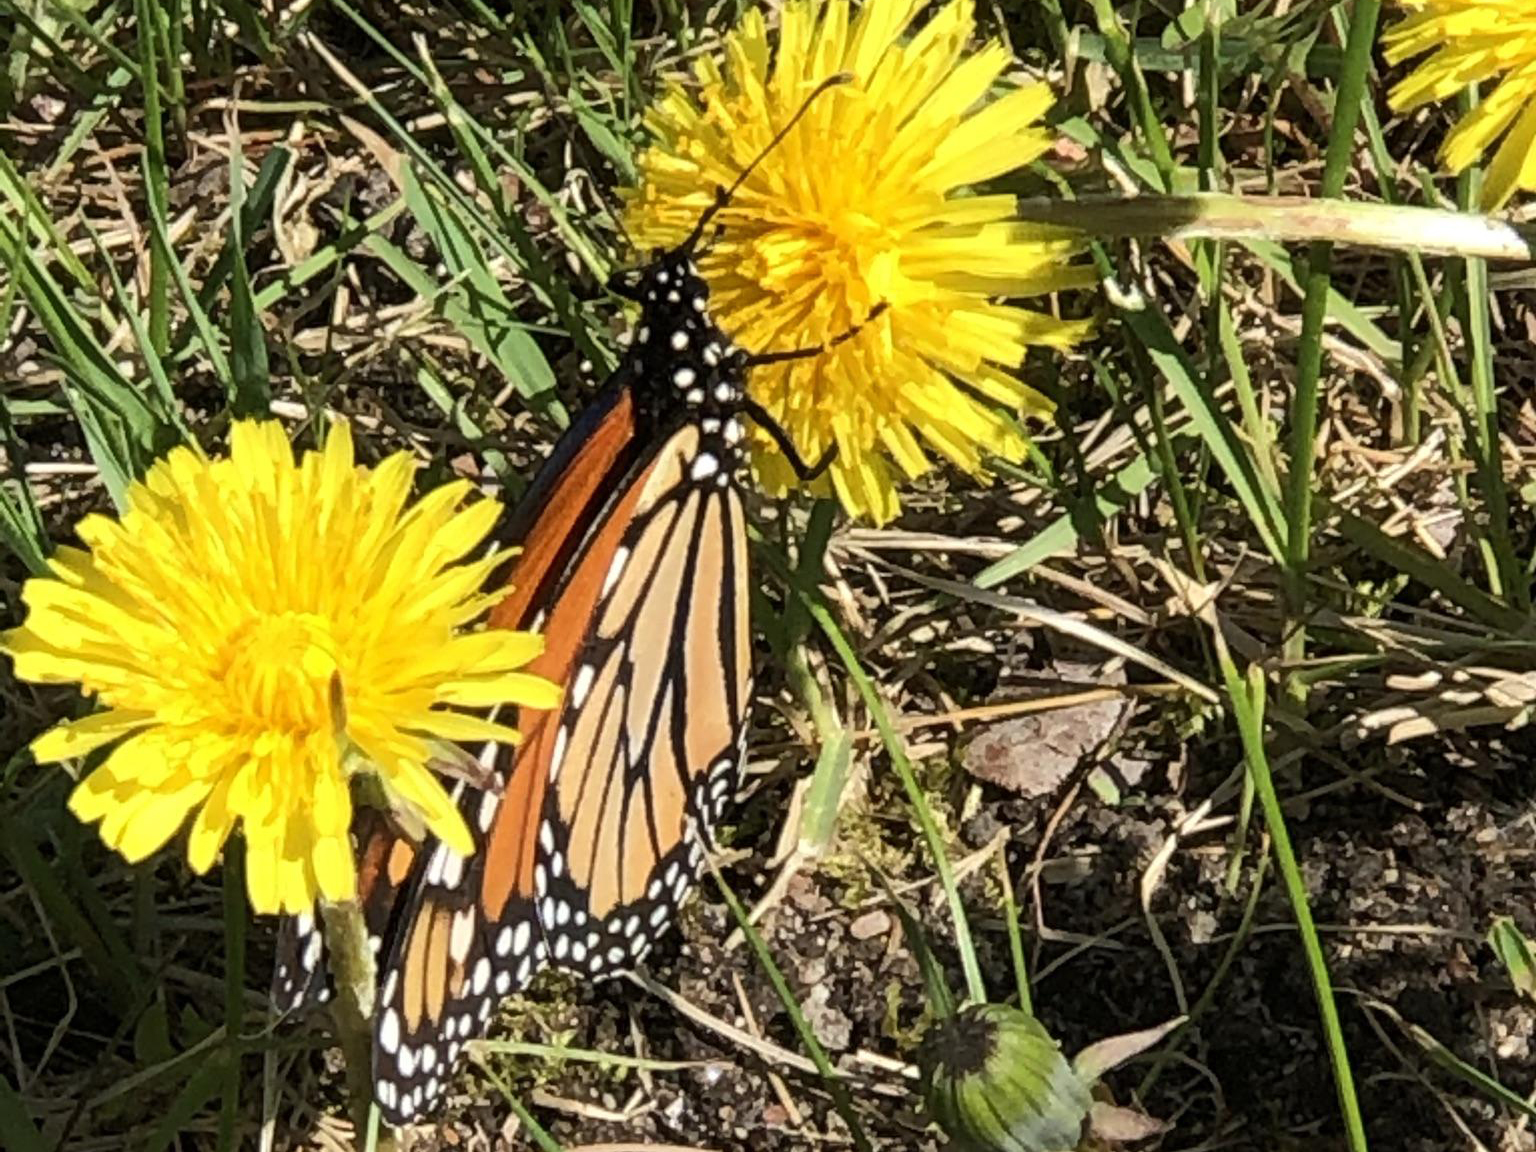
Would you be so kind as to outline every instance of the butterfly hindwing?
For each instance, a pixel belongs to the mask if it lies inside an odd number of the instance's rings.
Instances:
[[[360,806],[354,816],[352,834],[358,865],[358,888],[369,938],[377,957],[392,920],[398,913],[399,896],[416,858],[416,847],[378,810]],[[282,919],[279,930],[270,996],[275,1011],[280,1015],[326,1003],[334,995],[327,968],[323,930],[316,916],[305,914]]]
[[[408,911],[390,933],[389,949],[383,954],[375,1027],[374,1064],[375,1095],[386,1122],[403,1125],[440,1094],[466,1041],[482,1036],[498,1001],[524,986],[543,963],[543,946],[529,901],[519,898],[493,910],[485,907],[486,869],[494,863],[485,847],[519,774],[513,748],[489,744],[482,752],[483,763],[508,781],[507,791],[482,791],[461,783],[456,789],[460,810],[477,841],[477,851],[466,858],[439,840],[430,841],[404,901]]]

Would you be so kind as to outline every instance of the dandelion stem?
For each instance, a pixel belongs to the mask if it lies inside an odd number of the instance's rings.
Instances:
[[[354,899],[337,903],[321,902],[321,911],[335,997],[331,1010],[346,1063],[348,1089],[358,1149],[366,1148],[373,1101],[372,1078],[372,1020],[375,1003],[376,973],[361,907]],[[382,1136],[374,1147],[380,1149],[393,1148],[393,1142]]]

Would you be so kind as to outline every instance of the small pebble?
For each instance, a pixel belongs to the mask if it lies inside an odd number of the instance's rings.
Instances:
[[[890,916],[884,910],[875,909],[860,916],[851,923],[849,930],[854,939],[862,941],[882,936],[889,932],[891,925]]]

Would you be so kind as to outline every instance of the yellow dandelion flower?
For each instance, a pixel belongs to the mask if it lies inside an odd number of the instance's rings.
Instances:
[[[52,576],[26,582],[26,623],[0,638],[22,680],[78,684],[105,707],[93,716],[55,726],[31,744],[38,761],[55,762],[116,745],[72,793],[69,807],[129,861],[140,861],[166,844],[192,813],[188,859],[199,873],[212,865],[238,820],[247,845],[248,893],[259,913],[308,911],[318,895],[336,901],[355,894],[348,775],[364,763],[444,841],[468,854],[474,843],[455,805],[426,765],[435,741],[517,738],[508,727],[456,710],[506,704],[550,708],[559,696],[553,684],[519,670],[542,650],[542,638],[518,631],[463,631],[501,597],[480,591],[498,556],[459,563],[488,536],[500,509],[494,501],[466,502],[468,482],[445,484],[408,508],[414,466],[400,452],[372,470],[355,465],[347,425],[332,429],[323,451],[306,453],[297,465],[281,425],[236,423],[229,458],[212,460],[189,448],[176,448],[131,488],[122,520],[90,515],[76,529],[88,550],[61,547],[51,561]]]
[[[1409,14],[1382,35],[1386,58],[1393,64],[1427,53],[1433,53],[1392,89],[1389,99],[1394,110],[1405,111],[1455,96],[1468,86],[1498,79],[1497,86],[1447,134],[1440,151],[1443,164],[1457,174],[1498,145],[1483,187],[1483,206],[1487,211],[1502,206],[1517,189],[1536,190],[1536,0],[1403,0]]]
[[[776,38],[755,8],[726,40],[724,69],[706,57],[695,68],[702,108],[680,85],[671,86],[646,117],[653,144],[640,156],[638,187],[626,194],[628,229],[640,244],[670,246],[684,239],[719,187],[728,186],[828,77],[845,72],[852,79],[819,95],[783,142],[772,149],[718,218],[723,230],[699,259],[717,322],[754,353],[824,345],[883,310],[853,338],[813,358],[755,369],[749,385],[754,398],[790,436],[807,462],[836,444],[830,482],[848,512],[885,522],[898,512],[896,481],[925,473],[936,455],[975,475],[982,472],[986,452],[1017,460],[1027,445],[1014,417],[1046,410],[1046,400],[1014,375],[1030,344],[1066,348],[1085,334],[1085,325],[998,302],[1090,284],[1091,273],[1069,262],[1080,243],[1061,232],[1017,221],[1012,195],[971,195],[965,189],[1031,163],[1051,145],[1051,135],[1036,123],[1054,99],[1040,83],[991,95],[1012,60],[1000,42],[967,52],[974,30],[972,0],[954,0],[908,36],[922,0],[867,0],[855,15],[846,0],[791,0],[781,8]],[[758,478],[773,492],[793,483],[792,469],[760,429],[755,441]]]

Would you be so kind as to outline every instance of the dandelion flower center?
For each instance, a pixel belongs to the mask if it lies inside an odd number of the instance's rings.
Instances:
[[[869,313],[877,302],[873,297],[890,293],[890,275],[877,276],[882,266],[892,265],[896,240],[890,230],[865,213],[845,208],[833,214],[806,213],[771,230],[754,246],[742,272],[782,306],[808,300],[810,293],[821,294],[820,307],[830,320],[846,318],[845,328]]]
[[[254,733],[277,730],[295,737],[334,731],[333,706],[338,703],[339,671],[337,648],[328,620],[308,612],[284,612],[247,621],[230,639],[215,668],[214,681],[221,686],[224,705],[236,731]]]

